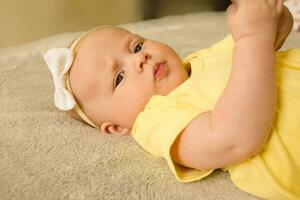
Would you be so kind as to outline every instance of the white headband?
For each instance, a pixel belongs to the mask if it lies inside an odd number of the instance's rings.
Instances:
[[[44,59],[52,75],[54,83],[55,89],[54,97],[55,101],[55,106],[61,110],[66,111],[74,109],[79,116],[88,124],[95,128],[99,128],[99,126],[95,124],[92,120],[90,120],[80,107],[76,101],[72,92],[69,79],[69,71],[71,67],[74,60],[74,52],[73,54],[74,49],[80,40],[89,33],[94,30],[100,28],[109,26],[101,26],[92,29],[86,32],[77,38],[72,44],[70,48],[55,48],[51,49],[44,55]]]

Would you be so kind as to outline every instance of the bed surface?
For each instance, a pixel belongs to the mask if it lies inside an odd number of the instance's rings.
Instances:
[[[0,49],[0,192],[0,199],[70,199],[74,200],[93,199],[199,199],[210,199],[251,200],[256,198],[236,188],[231,182],[227,173],[218,170],[208,177],[200,181],[186,184],[178,182],[169,169],[165,160],[151,156],[140,148],[131,137],[106,135],[80,122],[76,121],[54,107],[53,95],[54,91],[51,76],[41,56],[50,48],[57,47],[65,47],[81,33],[76,32],[57,35],[24,45],[11,48]],[[204,12],[179,16],[175,16],[129,24],[123,24],[122,26],[145,37],[162,41],[173,47],[182,56],[199,49],[207,47],[214,42],[219,40],[228,33],[224,13]],[[293,32],[283,48],[300,45],[300,33]]]

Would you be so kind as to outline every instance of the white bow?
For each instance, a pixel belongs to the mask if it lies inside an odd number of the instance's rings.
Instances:
[[[44,59],[52,75],[55,87],[54,100],[55,98],[55,106],[61,110],[69,110],[73,109],[76,103],[76,102],[72,94],[68,91],[66,87],[67,85],[66,80],[67,82],[67,74],[73,62],[73,53],[71,49],[65,48],[53,48],[55,49],[51,49],[44,55]]]

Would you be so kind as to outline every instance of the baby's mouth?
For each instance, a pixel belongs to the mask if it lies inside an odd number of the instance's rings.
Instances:
[[[164,61],[163,63],[159,63],[154,66],[153,71],[154,76],[156,80],[159,80],[163,78],[168,72],[168,67],[167,69],[166,64]]]

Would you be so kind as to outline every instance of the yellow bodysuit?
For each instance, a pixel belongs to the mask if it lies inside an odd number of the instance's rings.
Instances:
[[[179,181],[184,182],[189,182],[198,180],[210,174],[214,170],[203,171],[180,166],[174,163],[171,158],[170,149],[176,138],[185,127],[198,115],[207,111],[212,111],[217,101],[225,87],[229,77],[232,64],[232,54],[234,43],[231,36],[228,36],[208,49],[198,51],[187,56],[183,61],[185,66],[191,66],[191,75],[186,81],[166,96],[155,95],[150,99],[143,112],[140,113],[135,122],[132,132],[133,137],[142,147],[146,151],[153,155],[165,158],[171,170]],[[300,199],[300,49],[290,49],[286,51],[276,53],[276,75],[277,97],[276,115],[270,138],[260,153],[250,159],[238,164],[228,166],[222,169],[228,171],[232,181],[239,188],[254,195],[267,199],[276,200],[293,200]]]

